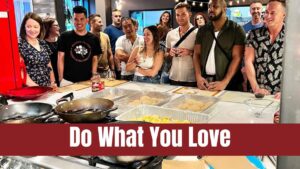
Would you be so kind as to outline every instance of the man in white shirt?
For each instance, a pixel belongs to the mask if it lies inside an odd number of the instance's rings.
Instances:
[[[196,38],[197,29],[193,30],[179,45],[178,47],[174,47],[174,46],[186,32],[187,32],[194,27],[190,22],[191,12],[191,6],[186,3],[178,3],[174,8],[176,15],[176,20],[179,26],[179,27],[174,29],[167,34],[166,40],[166,44],[167,50],[169,54],[169,57],[172,57],[172,65],[170,71],[170,77],[169,75],[171,85],[194,86],[195,88],[196,84],[192,55],[193,56],[194,43]]]
[[[137,36],[136,30],[133,19],[131,18],[122,18],[122,28],[125,35],[119,37],[116,42],[116,46],[115,51],[116,49],[115,57],[119,60],[121,61],[121,79],[124,80],[132,80],[133,78],[134,72],[127,72],[126,69],[126,64],[129,58],[131,53],[134,48],[140,45],[141,47],[144,43],[143,42],[143,37],[138,35]]]

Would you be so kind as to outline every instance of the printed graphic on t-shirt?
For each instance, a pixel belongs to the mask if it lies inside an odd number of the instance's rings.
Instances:
[[[71,54],[70,52],[71,59],[72,57],[75,61],[80,62],[84,62],[88,60],[91,56],[91,46],[87,43],[82,41],[78,41],[74,43],[71,48]]]

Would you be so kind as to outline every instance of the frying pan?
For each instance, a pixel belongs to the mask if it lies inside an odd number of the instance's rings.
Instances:
[[[44,103],[33,102],[31,103],[24,103],[8,105],[3,105],[2,108],[0,104],[0,123],[11,123],[15,124],[32,123],[38,123],[42,122],[51,115],[52,105]]]
[[[117,109],[117,107],[113,108],[114,104],[113,101],[107,99],[99,98],[84,98],[80,99],[72,100],[73,96],[73,93],[70,93],[63,98],[58,100],[57,101],[58,106],[54,107],[54,112],[57,114],[64,120],[71,123],[93,122],[98,122],[103,119],[112,111]],[[71,101],[68,101],[67,97],[65,97],[69,95]],[[64,103],[58,104],[63,101],[65,101]]]
[[[11,98],[14,98],[20,100],[30,100],[35,99],[53,90],[52,89],[51,87],[35,86],[31,86],[33,87],[27,87],[15,89],[9,90],[5,93],[3,94]]]

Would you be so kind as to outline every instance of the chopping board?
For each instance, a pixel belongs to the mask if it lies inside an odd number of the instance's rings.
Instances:
[[[210,165],[215,169],[256,169],[256,167],[244,156],[205,156],[203,158],[206,163]]]
[[[114,80],[102,79],[100,80],[105,82],[104,83],[105,87],[114,87],[127,82],[126,80]],[[85,82],[80,82],[78,83],[86,85],[91,86],[91,83],[93,82],[89,81],[83,81]]]
[[[185,161],[173,160],[163,160],[162,165],[162,169],[206,169],[205,164],[206,163],[202,160]]]
[[[92,85],[83,84],[79,83],[76,83],[62,87],[59,87],[57,91],[57,92],[61,93],[66,92],[76,91],[84,89],[89,87]]]
[[[213,91],[201,90],[197,88],[187,87],[182,87],[180,88],[173,92],[173,93],[182,94],[192,94],[196,95],[209,96],[214,96],[218,94],[220,92],[218,91]]]

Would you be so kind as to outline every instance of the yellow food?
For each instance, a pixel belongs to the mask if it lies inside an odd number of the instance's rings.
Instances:
[[[180,104],[176,107],[179,109],[185,110],[189,110],[195,112],[199,112],[204,110],[209,107],[212,103],[210,102],[205,103],[201,101],[199,101],[192,99],[188,99],[183,103]]]
[[[141,104],[154,105],[156,105],[161,102],[161,99],[156,98],[152,98],[148,96],[143,96],[138,99],[134,100],[128,104],[132,106],[137,106]]]
[[[138,118],[132,119],[130,120],[137,121],[141,121],[153,123],[190,123],[190,121],[186,120],[176,120],[166,116],[150,115],[145,115]]]

